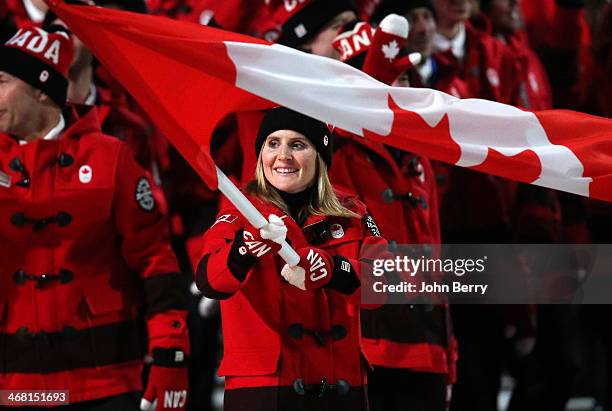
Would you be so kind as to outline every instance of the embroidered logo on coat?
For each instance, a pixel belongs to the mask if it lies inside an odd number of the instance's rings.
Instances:
[[[135,199],[140,208],[145,211],[150,212],[155,208],[155,200],[153,195],[151,186],[149,182],[145,177],[142,177],[137,181],[135,195]]]
[[[342,238],[344,235],[345,234],[343,228],[340,224],[332,224],[330,227],[331,236],[336,239]]]
[[[488,68],[486,71],[487,78],[489,82],[492,86],[496,88],[500,86],[500,82],[498,73],[497,72],[494,68]]]
[[[236,216],[229,214],[222,214],[224,215],[220,215],[215,222],[211,227],[211,228],[215,226],[217,224],[221,222],[232,223],[238,219],[238,216]]]
[[[342,270],[349,273],[351,272],[351,266],[349,262],[347,261],[341,261],[340,268]]]
[[[90,183],[93,177],[93,173],[92,168],[88,165],[84,165],[80,167],[79,172],[79,181],[84,184],[86,184]]]
[[[363,223],[373,236],[379,237],[382,235],[381,234],[373,218],[368,214],[363,217]]]
[[[10,188],[11,186],[12,177],[9,175],[1,171],[0,172],[0,186],[3,187]]]

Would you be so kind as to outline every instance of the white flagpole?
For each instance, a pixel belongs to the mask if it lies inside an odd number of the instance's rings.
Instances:
[[[251,225],[259,229],[269,222],[264,217],[234,184],[217,166],[216,169],[219,189],[228,199],[243,215]],[[300,259],[295,250],[284,240],[278,253],[288,265],[293,267],[297,265]]]

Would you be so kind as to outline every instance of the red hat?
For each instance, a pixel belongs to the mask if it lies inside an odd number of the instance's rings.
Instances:
[[[0,48],[0,71],[4,71],[22,80],[45,93],[62,108],[65,104],[68,84],[68,70],[73,60],[74,50],[72,40],[67,32],[61,31],[50,33],[33,26],[22,28]]]
[[[269,41],[273,41],[291,47],[295,48],[305,43],[316,36],[322,28],[336,16],[342,12],[350,10],[355,11],[356,9],[351,0],[292,0],[282,2],[273,10],[265,28],[261,28],[261,32],[262,37]]]

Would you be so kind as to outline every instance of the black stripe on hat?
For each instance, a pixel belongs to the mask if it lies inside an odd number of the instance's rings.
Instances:
[[[39,59],[27,53],[12,47],[4,46],[0,48],[0,71],[4,71],[20,79],[46,94],[60,107],[64,107],[66,101],[68,84],[68,80],[59,72]]]
[[[282,25],[282,33],[277,43],[296,48],[313,38],[318,32],[336,16],[345,11],[357,11],[352,1],[348,0],[335,0],[331,1],[325,0],[312,0],[311,3],[305,6]]]

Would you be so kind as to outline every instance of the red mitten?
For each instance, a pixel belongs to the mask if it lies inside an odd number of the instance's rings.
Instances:
[[[405,17],[400,16],[396,14],[390,14],[383,19],[372,37],[372,43],[367,53],[363,67],[363,71],[378,80],[386,84],[392,84],[398,77],[412,66],[420,61],[421,57],[419,53],[414,53],[407,56],[401,56],[400,53],[408,36],[409,28],[409,24]]]
[[[374,31],[369,23],[361,21],[354,21],[345,26],[342,31],[333,41],[332,45],[340,54],[341,61],[359,69],[362,69],[366,54],[371,44],[372,38]]]
[[[291,267],[286,264],[282,269],[281,274],[286,281],[298,288],[305,290],[310,290],[322,287],[330,282],[333,274],[334,264],[331,256],[326,251],[312,247],[307,247],[297,250],[297,254],[301,257],[297,266]]]
[[[151,367],[147,386],[140,405],[141,411],[184,411],[186,408],[188,389],[188,371],[186,367],[185,356],[183,351],[179,349],[163,348],[154,348],[153,353],[154,362]]]
[[[256,257],[259,258],[271,251],[275,253],[281,249],[281,245],[285,240],[287,232],[287,228],[281,218],[272,214],[269,217],[269,222],[260,229],[249,227],[245,228],[242,232],[244,245],[237,250],[243,255],[247,252]]]

